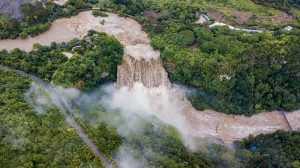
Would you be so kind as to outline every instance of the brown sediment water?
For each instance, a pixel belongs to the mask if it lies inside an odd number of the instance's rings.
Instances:
[[[138,95],[142,95],[141,99],[148,101],[150,105],[145,107],[154,109],[153,111],[145,110],[144,111],[156,116],[162,120],[174,126],[179,130],[193,136],[206,138],[209,137],[216,137],[227,143],[231,143],[235,140],[239,140],[246,137],[250,134],[255,135],[262,133],[270,133],[279,130],[289,130],[288,124],[282,114],[276,111],[272,112],[263,112],[250,117],[244,116],[228,115],[210,110],[202,111],[195,110],[185,96],[182,90],[174,87],[172,87],[161,61],[159,52],[154,50],[150,45],[150,41],[146,33],[142,30],[141,25],[132,19],[121,17],[115,14],[109,13],[108,17],[94,17],[89,10],[88,12],[82,12],[78,15],[70,18],[65,18],[54,21],[50,29],[44,33],[33,38],[26,39],[4,40],[0,40],[0,49],[12,50],[14,48],[19,48],[27,51],[31,50],[34,43],[39,43],[43,45],[49,45],[52,41],[59,42],[68,41],[74,38],[83,38],[86,34],[88,30],[92,29],[106,33],[115,37],[121,42],[124,47],[125,52],[122,64],[118,66],[118,77],[116,90],[116,94],[121,93],[127,97],[118,99],[134,106],[136,102],[126,102],[126,99]],[[295,130],[300,128],[300,111],[294,111],[296,112],[286,113],[286,117],[291,126]],[[151,107],[152,102],[156,107]],[[143,92],[138,94],[135,92]]]

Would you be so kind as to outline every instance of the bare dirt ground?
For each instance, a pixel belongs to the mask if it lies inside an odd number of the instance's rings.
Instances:
[[[294,18],[294,17],[284,12],[283,12],[282,16],[281,16],[271,19],[272,22],[275,23],[288,22],[293,20]]]
[[[159,97],[155,97],[156,101],[162,102],[161,107],[162,111],[155,111],[157,116],[164,114],[167,116],[171,117],[174,110],[179,110],[182,116],[187,121],[183,122],[174,122],[173,125],[179,129],[183,124],[177,124],[180,123],[188,123],[189,125],[183,127],[190,127],[189,132],[194,136],[207,138],[208,137],[216,137],[227,143],[246,137],[250,134],[256,135],[262,133],[269,133],[281,129],[288,130],[288,125],[282,115],[278,112],[263,112],[249,117],[241,116],[227,115],[213,111],[196,111],[191,104],[180,91],[174,91],[174,88],[166,87],[168,88],[167,93],[161,100],[165,99],[166,101],[160,101]],[[52,41],[59,42],[68,41],[74,38],[83,38],[86,34],[88,30],[93,29],[104,32],[116,37],[125,47],[125,53],[132,55],[136,59],[142,58],[154,61],[161,58],[156,56],[157,54],[149,44],[149,39],[146,33],[142,31],[141,26],[135,21],[129,18],[120,17],[115,14],[111,14],[107,17],[95,17],[91,15],[91,12],[83,12],[78,15],[70,18],[59,19],[54,22],[49,30],[42,34],[33,38],[26,39],[4,40],[0,40],[0,49],[4,49],[11,50],[15,48],[19,48],[27,51],[31,50],[34,43],[39,43],[43,45],[49,45]],[[293,128],[295,130],[300,128],[300,111],[296,111],[291,113],[287,113],[287,117]],[[161,75],[161,78],[167,78],[167,73],[156,73]],[[167,101],[171,101],[169,108],[165,107]],[[162,65],[156,69],[164,71]],[[156,95],[165,95],[161,93],[157,93]],[[155,81],[158,77],[153,78]],[[175,105],[177,109],[173,109]],[[127,66],[132,68],[132,65]],[[132,73],[136,73],[134,70]],[[129,73],[127,76],[131,76]],[[147,99],[145,96],[143,99]]]
[[[219,11],[212,8],[206,8],[206,9],[208,16],[213,17],[215,21],[221,22],[223,18],[224,14]]]
[[[236,22],[240,24],[242,24],[246,22],[251,18],[251,14],[247,13],[248,12],[243,12],[231,9],[226,9],[225,11],[231,15],[235,17],[234,20],[234,22]],[[224,19],[224,15],[221,11],[211,8],[206,8],[207,12],[208,12],[208,16],[213,17],[215,21],[219,22],[223,22],[230,23],[231,21],[225,18]]]
[[[237,24],[242,24],[248,21],[249,21],[252,16],[252,15],[246,12],[239,11],[230,9],[227,9],[226,12],[227,12],[234,16],[235,18],[235,22],[239,23]]]

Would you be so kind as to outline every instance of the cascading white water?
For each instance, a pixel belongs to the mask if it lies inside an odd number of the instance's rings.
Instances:
[[[143,83],[143,85],[149,88],[158,87],[161,85],[168,87],[172,86],[171,85],[169,80],[168,80],[166,71],[162,68],[162,63],[160,59],[159,58],[155,59],[145,60],[146,59],[137,60],[135,59],[131,56],[125,56],[123,60],[123,63],[119,66],[118,67],[118,75],[117,82],[119,87],[125,86],[132,87],[135,82],[139,82]]]

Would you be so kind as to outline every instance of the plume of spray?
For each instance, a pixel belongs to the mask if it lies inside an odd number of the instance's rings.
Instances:
[[[189,130],[191,129],[181,113],[181,109],[176,102],[172,98],[172,94],[167,87],[161,86],[154,88],[147,88],[141,83],[135,83],[133,88],[123,87],[118,89],[113,85],[108,86],[103,89],[107,93],[101,100],[102,104],[109,110],[119,110],[122,116],[130,121],[131,121],[121,127],[119,132],[125,137],[128,128],[133,132],[140,124],[137,122],[133,122],[135,119],[131,117],[137,116],[147,121],[153,116],[157,118],[165,123],[173,126],[178,129],[182,136],[184,144],[191,150],[196,150],[196,146],[193,141],[193,138],[191,138]]]
[[[119,135],[132,142],[132,137],[147,136],[148,132],[145,131],[147,123],[151,123],[154,129],[159,128],[159,125],[169,125],[177,129],[181,136],[182,141],[186,148],[192,152],[197,151],[208,153],[213,157],[228,160],[233,160],[232,162],[236,164],[236,161],[234,157],[234,152],[223,152],[222,156],[219,156],[219,151],[208,149],[209,144],[201,140],[193,138],[190,125],[185,118],[182,112],[182,110],[174,96],[177,90],[183,88],[178,86],[172,89],[162,86],[155,88],[147,88],[141,83],[135,83],[133,88],[123,87],[117,89],[116,84],[105,85],[96,89],[89,93],[83,93],[76,89],[72,88],[67,89],[59,87],[55,87],[55,92],[68,110],[77,117],[81,117],[86,121],[88,121],[91,125],[104,122],[109,127],[116,128]],[[125,143],[119,149],[115,156],[113,157],[118,167],[125,168],[136,168],[145,167],[146,162],[147,162],[144,156],[152,156],[157,154],[145,144],[141,144],[144,151],[137,151]],[[43,94],[37,91],[35,98],[42,98],[38,101],[28,100],[36,103],[31,103],[34,109],[40,114],[43,112],[42,108],[51,106],[45,98],[38,94]],[[34,85],[29,92],[34,92],[35,90]],[[188,92],[188,87],[184,89]]]
[[[96,155],[102,162],[102,163],[105,167],[110,168],[111,166],[103,155],[99,152],[97,148],[89,138],[84,132],[80,126],[73,120],[69,113],[70,112],[74,114],[73,109],[70,105],[71,103],[67,100],[69,100],[79,95],[79,91],[75,89],[66,89],[66,90],[60,87],[56,88],[52,87],[49,85],[40,82],[48,95],[49,101],[50,102],[52,101],[55,106],[54,107],[58,108],[63,114],[67,122],[74,128],[76,132],[80,137],[89,147]],[[35,105],[40,106],[49,106],[49,103],[43,104],[38,104],[41,103],[45,103],[45,101],[37,101],[33,98],[34,99],[30,99],[35,96],[27,96],[27,101],[32,105],[35,110],[38,110],[39,108],[34,107]],[[25,95],[38,95],[34,97],[40,97],[40,94],[33,92],[38,89],[41,89],[41,87],[35,87],[38,86],[33,84],[30,89],[28,93],[25,93]],[[38,103],[31,103],[29,102],[40,102]]]

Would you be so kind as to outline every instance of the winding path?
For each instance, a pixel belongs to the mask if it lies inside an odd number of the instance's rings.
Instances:
[[[51,99],[53,102],[64,116],[67,122],[74,128],[76,132],[80,137],[89,147],[96,155],[102,162],[105,167],[110,168],[111,166],[105,157],[101,154],[97,148],[88,137],[84,132],[80,126],[74,121],[68,113],[68,111],[65,104],[64,105],[64,101],[61,101],[59,97],[57,96],[56,91],[51,85],[43,81],[39,78],[35,76],[24,72],[19,70],[14,69],[4,66],[0,65],[0,69],[5,70],[16,73],[22,76],[24,76],[30,78],[35,82],[41,86],[42,86],[45,91],[49,94]]]

